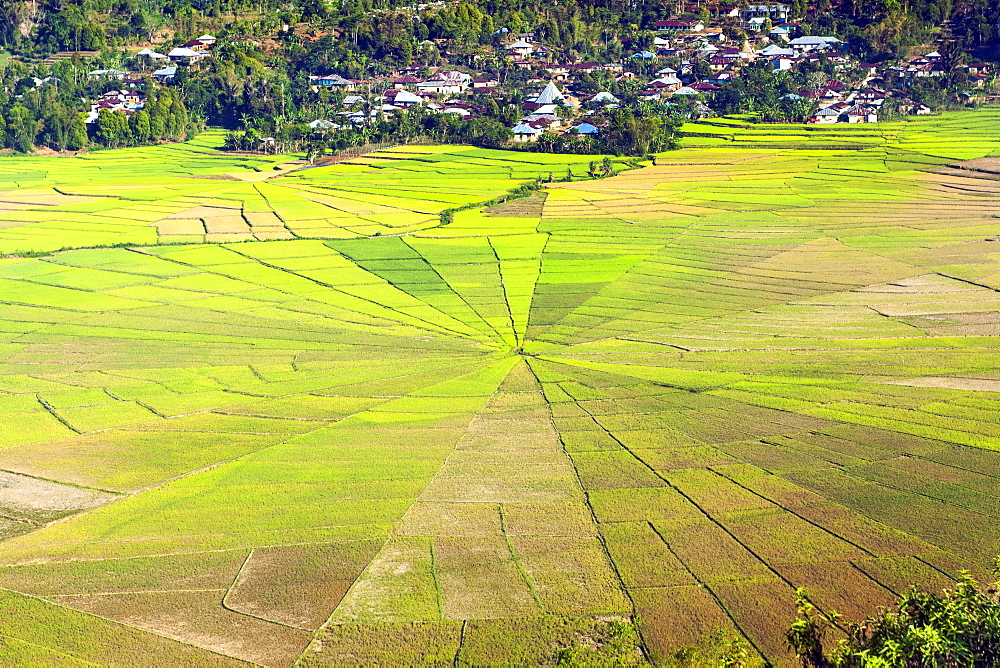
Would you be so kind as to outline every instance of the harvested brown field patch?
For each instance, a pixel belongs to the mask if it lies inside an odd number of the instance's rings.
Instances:
[[[863,558],[867,555],[856,547],[790,512],[779,508],[716,515],[716,519],[743,544],[770,565],[821,561],[832,561]]]
[[[653,526],[675,554],[699,581],[710,585],[717,582],[770,582],[778,580],[767,565],[715,523],[706,518],[695,520],[679,520],[653,521]]]
[[[787,657],[787,642],[785,636],[790,620],[795,618],[795,605],[793,590],[775,577],[773,582],[762,583],[714,584],[709,586],[722,602],[726,610],[754,644],[766,656]]]
[[[884,587],[898,596],[905,594],[914,582],[921,582],[927,591],[935,592],[954,586],[954,580],[935,568],[915,557],[897,557],[880,559],[858,560],[853,562],[854,566]]]
[[[49,522],[85,509],[96,507],[113,500],[116,496],[104,492],[63,485],[13,473],[0,471],[0,514],[37,523]]]
[[[311,639],[308,633],[291,629],[227,610],[222,605],[222,591],[199,592],[137,593],[73,597],[72,606],[88,612],[233,657],[252,662],[268,665],[288,665],[305,649]],[[267,644],[259,642],[262,637],[268,638]]]
[[[287,546],[256,549],[249,557],[225,600],[227,608],[297,628],[315,630],[325,622],[354,582],[378,551],[381,541],[362,541],[354,543],[337,543],[325,545]]]
[[[892,592],[850,563],[846,562],[822,561],[823,562],[775,565],[775,569],[795,587],[804,588],[810,600],[822,610],[842,613],[846,622],[859,622],[876,610],[883,608],[889,609],[896,600]]]
[[[700,585],[694,584],[683,586],[631,589],[630,594],[635,604],[636,616],[653,659],[664,662],[681,647],[691,645],[721,629],[735,632],[735,626],[707,589]]]

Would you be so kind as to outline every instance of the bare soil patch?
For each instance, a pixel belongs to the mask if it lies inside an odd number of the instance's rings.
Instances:
[[[37,523],[45,523],[79,511],[106,503],[116,497],[111,494],[49,482],[14,473],[0,472],[0,514]]]

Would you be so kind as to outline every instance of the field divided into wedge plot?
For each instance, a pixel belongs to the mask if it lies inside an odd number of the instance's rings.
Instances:
[[[394,147],[332,166],[309,167],[300,157],[224,154],[215,149],[223,143],[222,132],[209,131],[184,144],[101,151],[69,159],[7,158],[0,167],[0,255],[83,247],[291,239],[301,238],[342,239],[406,233],[439,226],[441,211],[497,198],[528,180],[565,176],[568,168],[578,176],[586,174],[590,156],[553,156],[542,154],[519,154],[460,146]]]
[[[496,152],[464,147],[399,147],[343,164],[253,181],[276,163],[248,157],[218,157],[205,137],[194,143],[65,159],[18,159],[48,184],[3,190],[4,216],[47,210],[45,221],[6,224],[0,242],[25,251],[77,246],[41,257],[0,259],[0,603],[4,649],[20,663],[102,663],[121,656],[163,665],[553,665],[570,653],[582,665],[664,663],[675,650],[725,630],[744,636],[754,660],[793,665],[784,640],[798,586],[820,607],[856,620],[916,584],[944,588],[965,568],[983,578],[1000,542],[1000,374],[996,367],[1000,326],[1000,184],[987,159],[998,149],[998,111],[986,110],[855,129],[749,125],[735,118],[688,125],[686,147],[608,179],[555,183],[522,204],[463,210],[441,225],[440,210],[491,199],[545,172],[586,171],[578,157]],[[98,201],[79,175],[102,169],[105,155],[140,161],[169,151],[193,161],[158,178],[170,183],[150,201],[208,223],[207,209],[238,200],[243,221],[280,220],[290,239],[209,231],[157,244],[158,219],[120,230],[128,246],[110,248],[66,210]],[[124,194],[135,178],[102,174]],[[121,195],[107,213],[141,206]],[[120,219],[92,208],[87,214],[109,225]]]

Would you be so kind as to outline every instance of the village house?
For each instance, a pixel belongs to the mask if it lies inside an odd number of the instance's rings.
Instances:
[[[555,84],[554,82],[550,81],[536,97],[531,101],[535,104],[541,105],[560,104],[565,102],[565,97]]]
[[[800,61],[797,57],[781,56],[772,56],[769,60],[773,72],[791,70],[796,63]]]
[[[789,47],[798,53],[808,53],[818,51],[827,51],[841,43],[841,41],[835,37],[829,36],[804,36],[793,39],[788,42]]]
[[[166,82],[172,79],[176,76],[177,68],[176,66],[169,66],[156,70],[152,74],[153,78],[161,82]]]
[[[388,104],[401,108],[409,108],[423,102],[423,98],[407,90],[394,89],[385,93],[383,97]]]
[[[112,90],[103,94],[92,102],[88,113],[85,119],[85,123],[90,124],[96,122],[102,110],[112,111],[121,111],[127,115],[144,108],[145,95],[139,91],[131,90],[118,91]]]
[[[566,134],[576,135],[595,136],[599,134],[600,132],[599,128],[587,122],[584,122],[571,127],[566,131]]]
[[[761,50],[758,55],[765,58],[782,57],[788,58],[793,57],[797,54],[791,49],[782,47],[774,44],[770,44]]]
[[[654,25],[654,29],[659,32],[697,32],[705,29],[705,25],[699,20],[684,20],[670,19],[656,21]]]
[[[310,86],[313,91],[317,91],[320,87],[332,89],[336,89],[349,91],[354,90],[357,86],[358,82],[353,80],[347,79],[337,74],[330,74],[326,75],[317,75],[309,76]]]
[[[648,86],[650,88],[654,88],[663,91],[673,92],[683,86],[683,82],[675,76],[668,75],[652,81]]]
[[[698,91],[693,88],[688,86],[684,86],[674,91],[673,95],[690,96],[695,96],[699,94]]]
[[[141,58],[146,58],[151,61],[160,62],[169,62],[170,58],[167,55],[160,53],[148,48],[145,48],[136,53],[136,57]]]
[[[470,75],[456,71],[440,71],[431,78],[416,85],[417,92],[421,94],[450,94],[461,93],[471,86],[472,82],[472,78]]]
[[[841,119],[846,118],[846,123],[878,123],[877,109],[868,105],[856,105],[851,107],[842,114]]]
[[[415,76],[407,74],[407,75],[400,76],[392,80],[393,87],[397,89],[402,89],[408,86],[414,86],[419,83],[421,83],[421,79]]]
[[[774,22],[783,22],[787,20],[791,7],[784,4],[760,4],[756,5],[749,5],[739,12],[740,18],[747,23],[753,19],[768,19]]]
[[[536,141],[544,131],[543,126],[525,122],[521,122],[512,128],[513,137],[515,142],[523,143]]]
[[[322,133],[326,131],[340,129],[341,126],[329,120],[323,119],[316,119],[307,124],[311,129],[318,133]]]
[[[174,62],[189,65],[193,65],[206,57],[206,54],[200,51],[196,51],[185,47],[178,47],[171,50],[167,55],[170,60]]]
[[[569,66],[565,65],[554,65],[543,70],[549,74],[550,78],[555,81],[566,81],[570,78],[569,73]]]
[[[591,103],[609,105],[617,105],[620,101],[619,99],[609,92],[603,91],[594,95],[589,101]]]
[[[797,31],[798,27],[793,24],[780,24],[773,27],[768,36],[774,41],[782,41],[786,42],[790,40],[793,34]]]
[[[707,81],[702,81],[690,84],[689,88],[703,95],[709,96],[720,90],[720,86]]]
[[[525,58],[529,57],[534,53],[535,49],[534,45],[527,41],[522,39],[515,42],[504,47],[510,57],[519,58]]]
[[[199,52],[204,52],[209,50],[217,42],[216,37],[207,34],[201,36],[182,45],[182,47]]]
[[[125,72],[120,70],[110,69],[101,69],[99,70],[95,70],[88,72],[88,78],[92,80],[113,79],[122,79],[128,74]]]
[[[840,111],[831,107],[826,107],[819,109],[809,117],[808,122],[819,124],[830,124],[838,122],[840,115]]]

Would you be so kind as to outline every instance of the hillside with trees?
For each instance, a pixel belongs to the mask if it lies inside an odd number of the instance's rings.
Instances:
[[[172,141],[210,125],[232,130],[228,146],[245,151],[336,150],[355,145],[426,138],[436,141],[561,152],[640,155],[677,146],[683,121],[719,114],[748,114],[760,120],[782,122],[872,122],[993,101],[1000,4],[994,0],[851,0],[762,5],[697,4],[598,0],[541,6],[521,0],[460,0],[415,5],[399,0],[295,0],[97,3],[92,0],[0,0],[0,47],[7,50],[0,94],[4,146],[20,153],[39,147],[63,150]],[[556,84],[560,97],[554,105],[533,103],[548,81]]]

